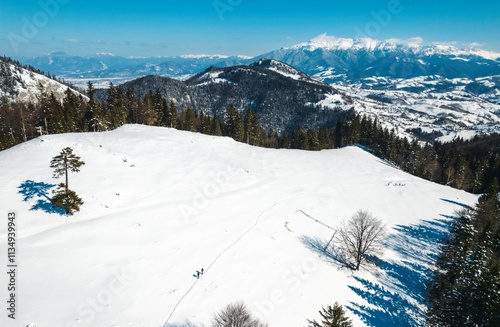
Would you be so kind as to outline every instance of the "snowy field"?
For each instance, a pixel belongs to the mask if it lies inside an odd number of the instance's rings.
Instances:
[[[7,319],[7,273],[0,274],[0,326],[163,326],[189,322],[197,326],[210,326],[211,315],[234,301],[244,301],[250,311],[272,326],[307,326],[307,319],[320,319],[318,310],[337,301],[344,305],[355,326],[420,326],[423,322],[425,283],[429,279],[439,240],[443,237],[454,211],[475,203],[477,196],[410,176],[357,147],[317,152],[255,148],[232,140],[163,128],[128,125],[111,132],[44,136],[0,153],[0,253],[2,269],[7,270],[7,210],[16,210],[18,215],[17,236],[17,320]],[[357,272],[350,271],[337,262],[330,252],[322,251],[341,220],[348,218],[360,209],[369,211],[387,223],[389,232],[385,254]],[[86,162],[79,173],[70,175],[69,186],[86,201],[80,212],[70,217],[63,216],[52,208],[47,198],[60,180],[53,179],[49,163],[67,145]],[[193,272],[205,268],[205,274],[199,279],[193,278]]]

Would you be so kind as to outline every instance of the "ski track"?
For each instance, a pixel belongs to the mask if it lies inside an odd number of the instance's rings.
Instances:
[[[275,203],[271,206],[260,213],[255,222],[250,228],[241,235],[231,244],[227,247],[215,257],[208,267],[205,269],[204,274],[208,273],[210,269],[218,260],[222,255],[232,248],[243,238],[257,226],[262,216],[267,212],[276,206],[280,201]],[[161,327],[167,327],[170,320],[177,308],[188,294],[189,294],[200,279],[197,278],[192,285],[179,300],[173,308],[170,314],[165,322]]]

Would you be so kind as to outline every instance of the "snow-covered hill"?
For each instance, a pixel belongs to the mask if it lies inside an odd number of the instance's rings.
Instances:
[[[40,100],[42,93],[49,94],[53,92],[57,99],[61,99],[64,98],[64,93],[69,87],[41,74],[36,73],[15,65],[0,58],[0,99],[4,99],[8,102],[15,102],[36,103]],[[81,94],[73,90],[74,94]]]
[[[338,301],[347,307],[355,326],[421,326],[423,320],[425,284],[430,275],[438,244],[455,210],[475,203],[477,196],[410,176],[356,147],[316,152],[255,148],[232,140],[162,128],[128,125],[111,132],[86,134],[67,134],[44,136],[0,152],[0,248],[3,252],[1,263],[6,268],[7,210],[17,210],[18,310],[15,323],[6,317],[6,301],[0,302],[0,326],[160,326],[188,321],[197,326],[210,326],[211,315],[229,303],[240,300],[245,302],[250,310],[271,326],[305,326],[308,319],[318,319],[321,307]],[[360,209],[367,210],[386,222],[389,230],[385,253],[372,264],[355,273],[344,268],[321,250],[334,232],[330,229]],[[81,211],[70,218],[54,213],[46,197],[59,181],[51,178],[50,159],[68,145],[86,162],[79,173],[70,175],[70,185],[85,201]],[[0,296],[6,300],[8,275],[0,274]],[[191,275],[203,267],[206,273],[198,280]]]

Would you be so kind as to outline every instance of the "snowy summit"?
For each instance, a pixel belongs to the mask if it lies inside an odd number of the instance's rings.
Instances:
[[[307,42],[297,44],[289,49],[305,49],[310,51],[314,51],[318,49],[327,50],[349,50],[384,51],[398,51],[402,50],[417,54],[432,55],[437,54],[463,56],[478,56],[486,59],[495,60],[500,58],[500,54],[492,51],[484,50],[472,47],[467,47],[463,49],[457,48],[455,45],[438,43],[426,45],[421,37],[416,37],[405,40],[393,38],[382,41],[370,38],[345,38],[330,36],[325,33],[319,35]]]

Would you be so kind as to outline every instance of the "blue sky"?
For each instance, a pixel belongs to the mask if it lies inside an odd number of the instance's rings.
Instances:
[[[276,1],[270,0],[188,0],[176,1],[46,0],[13,0],[0,2],[0,54],[14,57],[32,56],[55,51],[63,51],[75,55],[89,55],[99,52],[107,52],[125,56],[169,56],[185,54],[198,54],[257,55],[282,47],[286,47],[309,40],[322,33],[343,38],[369,37],[380,40],[392,38],[405,39],[422,36],[425,43],[447,43],[456,42],[459,47],[474,44],[482,48],[500,52],[500,0],[461,1],[437,0],[358,0],[350,2],[343,0]]]

